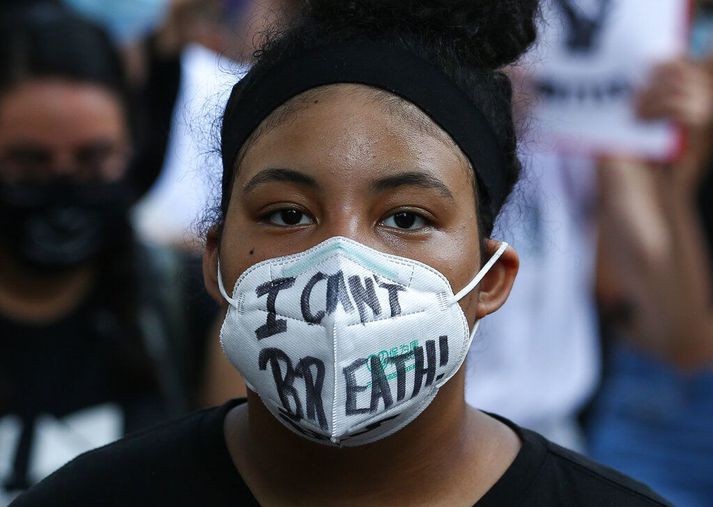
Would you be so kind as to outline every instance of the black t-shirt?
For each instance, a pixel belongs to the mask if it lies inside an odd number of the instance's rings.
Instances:
[[[121,353],[123,337],[125,343],[130,340],[119,331],[114,315],[96,302],[97,297],[90,297],[72,313],[51,323],[22,322],[0,316],[0,443],[0,450],[0,505],[54,470],[64,462],[87,450],[168,418],[159,388],[145,359],[131,350],[126,354]]]
[[[80,453],[186,412],[184,405],[172,400],[189,401],[199,374],[199,364],[216,308],[196,286],[201,266],[191,259],[165,253],[160,258],[158,250],[150,255],[151,264],[138,261],[148,257],[148,250],[140,249],[136,255],[137,279],[145,283],[131,293],[136,300],[137,319],[121,319],[115,299],[124,302],[123,297],[109,298],[120,290],[102,277],[90,295],[67,315],[52,322],[19,321],[0,315],[0,506]],[[155,343],[160,331],[166,346],[178,352],[176,334],[171,331],[180,326],[186,330],[181,354],[161,354],[161,362],[147,349],[149,331]],[[139,316],[149,315],[158,324],[150,328],[142,327]],[[169,373],[180,381],[170,384],[164,380]]]
[[[224,440],[223,426],[226,413],[241,401],[232,401],[222,406],[197,412],[179,420],[130,436],[119,442],[88,453],[74,460],[16,500],[11,507],[79,505],[122,505],[141,506],[170,505],[241,506],[259,505],[235,468]],[[555,445],[536,433],[518,427],[508,420],[500,419],[520,435],[522,447],[514,462],[500,479],[478,503],[478,507],[511,506],[625,506],[629,507],[669,505],[644,486],[610,469],[594,463],[570,451]]]
[[[143,372],[142,363],[132,368],[127,358],[121,357],[120,340],[128,341],[112,312],[96,302],[96,297],[91,296],[75,310],[63,318],[49,323],[35,323],[0,317],[0,417],[11,414],[27,420],[46,414],[61,418],[86,408],[112,401],[125,405],[128,413],[130,400],[147,395],[151,397],[159,391],[154,377]],[[126,431],[133,431],[146,426],[146,420],[155,425],[156,419],[139,417],[139,421],[130,418],[124,422]]]

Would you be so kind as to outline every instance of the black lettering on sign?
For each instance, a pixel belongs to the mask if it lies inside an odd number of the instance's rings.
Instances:
[[[401,315],[402,311],[400,305],[398,297],[398,292],[405,291],[405,287],[399,285],[382,282],[377,278],[376,280],[379,287],[387,290],[388,292],[391,315],[391,317],[395,317]]]
[[[568,80],[556,80],[549,78],[542,78],[535,80],[534,87],[543,100],[554,103],[569,103],[587,105],[604,105],[609,103],[628,99],[634,92],[633,86],[623,77],[615,77],[599,82]]]
[[[627,99],[635,93],[634,86],[623,78],[622,79],[614,80],[604,85],[602,93],[605,98],[611,98],[612,100]]]
[[[326,279],[328,277],[324,273],[318,272],[311,277],[303,290],[301,297],[301,309],[304,320],[311,324],[319,324],[325,316],[324,310],[320,310],[315,314],[312,313],[310,306],[310,296],[315,285],[319,282]]]
[[[562,99],[562,95],[564,95],[562,88],[556,83],[546,79],[540,79],[542,80],[537,80],[534,84],[538,94],[544,98],[552,100],[553,99]]]
[[[375,291],[374,282],[371,278],[364,279],[365,285],[362,285],[359,275],[353,275],[348,278],[349,287],[353,298],[359,312],[361,322],[364,323],[368,321],[368,315],[366,309],[366,305],[370,308],[375,316],[381,315],[381,307]]]
[[[341,270],[327,278],[327,301],[326,310],[328,314],[332,314],[336,309],[338,303],[340,303],[346,312],[351,312],[354,308],[349,297],[344,280],[343,272]]]
[[[598,0],[598,10],[593,17],[588,17],[574,4],[574,0],[557,0],[556,3],[567,25],[567,36],[566,40],[569,51],[576,53],[591,53],[599,43],[599,39],[610,9],[611,0]]]
[[[287,331],[287,321],[283,319],[277,319],[275,305],[278,293],[293,286],[295,282],[295,277],[278,279],[268,282],[257,287],[256,292],[257,296],[261,297],[267,294],[267,309],[268,313],[266,323],[258,328],[255,332],[258,340],[261,340],[277,334]]]

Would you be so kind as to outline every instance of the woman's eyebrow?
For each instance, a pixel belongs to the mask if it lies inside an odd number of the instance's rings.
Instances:
[[[243,187],[243,192],[245,193],[250,191],[260,184],[271,182],[290,182],[314,188],[320,187],[315,179],[300,172],[295,170],[282,168],[269,168],[261,171],[251,178],[249,182]]]
[[[393,189],[402,186],[417,186],[417,187],[434,189],[438,190],[440,194],[452,200],[454,199],[452,193],[444,183],[437,178],[426,173],[415,171],[409,171],[396,174],[373,181],[370,185],[371,191],[380,192]]]

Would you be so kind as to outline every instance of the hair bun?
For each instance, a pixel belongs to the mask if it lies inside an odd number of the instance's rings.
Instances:
[[[360,27],[363,33],[378,37],[382,33],[419,32],[432,44],[448,46],[443,49],[456,52],[463,63],[486,69],[496,69],[513,62],[526,51],[536,37],[536,18],[540,0],[394,0],[309,0],[308,5],[308,16],[319,22],[333,24],[338,21],[352,28]]]

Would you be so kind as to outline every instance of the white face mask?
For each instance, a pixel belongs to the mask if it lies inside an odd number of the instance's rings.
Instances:
[[[218,280],[221,293],[230,305],[220,334],[223,351],[244,378],[249,388],[258,394],[267,408],[288,428],[312,440],[342,446],[355,446],[375,441],[398,431],[418,416],[434,398],[437,391],[460,369],[478,325],[470,334],[467,319],[457,302],[473,290],[508,246],[504,243],[468,285],[455,295],[446,277],[431,267],[417,261],[383,253],[343,237],[333,237],[302,253],[263,261],[247,269],[238,279],[231,297],[225,292],[218,264]]]

